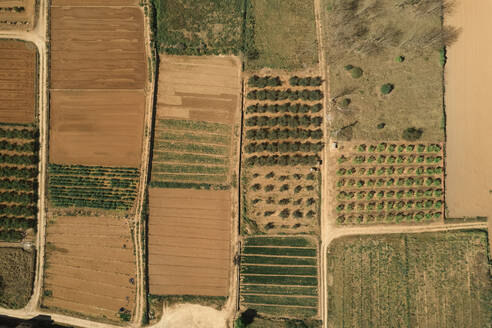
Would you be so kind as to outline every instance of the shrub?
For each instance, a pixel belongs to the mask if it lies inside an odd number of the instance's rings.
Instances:
[[[377,125],[377,129],[383,129],[384,128],[386,124],[383,122],[382,122]]]
[[[397,61],[395,62],[402,63],[405,59],[405,57],[400,55],[401,56],[397,56],[395,60]]]
[[[340,106],[343,108],[349,107],[347,106],[351,103],[351,99],[347,98],[345,98],[341,101]]]
[[[403,139],[410,141],[415,141],[419,139],[422,135],[423,133],[423,129],[419,128],[411,127],[404,130],[403,135],[402,134]],[[410,145],[408,146],[407,147],[407,152],[413,150],[413,147],[409,150]]]
[[[389,83],[388,83],[381,85],[381,93],[384,95],[391,93],[394,88],[394,85]]]
[[[284,218],[284,219],[289,217],[290,213],[290,210],[286,208],[282,210],[279,215],[280,215],[280,217]]]
[[[345,66],[344,65],[344,69],[348,71],[352,70],[354,67],[353,65],[349,64]]]
[[[351,71],[351,74],[352,78],[360,78],[363,74],[363,70],[361,68],[357,67],[353,67]]]

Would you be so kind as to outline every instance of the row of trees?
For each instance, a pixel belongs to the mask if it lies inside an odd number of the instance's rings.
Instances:
[[[24,235],[22,232],[14,230],[1,230],[0,233],[0,240],[7,242],[18,242],[22,240],[24,236]]]
[[[37,222],[35,219],[29,219],[17,217],[13,218],[5,217],[0,217],[0,228],[6,230],[13,229],[17,229],[26,230],[30,228],[36,228]]]
[[[0,126],[0,138],[19,139],[34,139],[38,137],[38,131],[36,130],[22,129],[9,129],[1,128]]]
[[[116,168],[97,166],[66,165],[50,164],[49,167],[49,173],[53,175],[70,175],[74,176],[81,175],[100,176],[104,177],[135,178],[139,176],[138,170],[134,168]]]
[[[320,101],[323,97],[323,93],[319,90],[310,90],[306,89],[302,90],[293,90],[289,89],[285,90],[261,89],[263,90],[253,90],[247,93],[247,99],[264,101],[265,100],[275,101],[286,100],[296,101],[300,99],[304,101]]]
[[[36,194],[34,193],[21,193],[13,191],[8,191],[10,192],[0,192],[0,202],[7,203],[28,204],[34,203],[37,199]]]
[[[250,105],[246,108],[246,114],[265,113],[270,113],[274,114],[279,113],[286,113],[288,112],[296,114],[297,113],[306,113],[310,112],[313,113],[317,113],[321,111],[323,107],[321,103],[319,103],[312,105],[298,103],[290,104],[292,103],[278,104],[269,105],[267,104],[262,105],[258,104]]]
[[[284,127],[288,126],[292,128],[296,128],[300,126],[307,127],[311,125],[318,127],[321,126],[323,120],[321,116],[316,116],[312,117],[308,115],[299,116],[297,115],[292,116],[290,115],[279,116],[281,117],[257,116],[253,116],[246,119],[245,124],[247,126],[258,126],[262,127],[265,126],[269,126],[273,127],[279,125]]]
[[[31,191],[35,191],[37,188],[37,184],[35,181],[29,180],[18,180],[0,179],[0,189],[9,190]]]
[[[413,212],[408,213],[406,212],[400,212],[396,213],[392,212],[388,213],[368,214],[346,215],[342,215],[338,216],[336,220],[338,224],[356,224],[367,223],[367,224],[386,221],[387,222],[394,222],[398,223],[404,220],[410,222],[414,221],[418,222],[424,219],[429,221],[433,219],[437,219],[441,218],[442,214],[441,212],[427,211],[428,212],[420,211],[415,213]]]
[[[251,129],[246,131],[246,138],[252,140],[261,140],[266,139],[271,140],[294,139],[313,139],[318,140],[322,139],[323,135],[323,131],[321,129],[313,130],[296,128],[298,129],[276,129],[262,128],[260,129]]]
[[[31,179],[37,176],[38,172],[37,167],[24,168],[12,167],[2,167],[2,176],[5,177],[13,177],[18,178]]]
[[[381,199],[386,198],[392,199],[394,198],[398,199],[407,198],[423,198],[425,197],[430,198],[435,197],[440,198],[442,195],[442,189],[431,189],[424,190],[412,190],[414,189],[406,190],[381,190],[377,191],[373,190],[367,191],[360,191],[356,192],[352,191],[340,191],[337,196],[337,199],[341,201],[344,200],[349,200],[357,198],[357,199],[361,200],[365,199],[369,201],[375,198]]]
[[[307,142],[303,143],[299,142],[285,142],[279,143],[275,142],[271,143],[267,142],[261,143],[251,143],[246,145],[245,148],[246,153],[265,152],[278,152],[282,153],[293,152],[310,152],[315,153],[319,152],[323,149],[324,145],[322,142],[315,143]]]
[[[442,200],[425,199],[417,201],[410,200],[406,201],[402,200],[396,201],[390,201],[374,202],[366,203],[362,202],[358,203],[354,202],[348,203],[339,203],[336,208],[336,212],[341,212],[345,211],[349,212],[380,211],[402,210],[423,209],[441,209],[443,204]]]
[[[23,165],[34,165],[38,163],[38,156],[36,155],[12,155],[0,154],[0,163],[10,164]]]
[[[383,142],[376,145],[372,144],[372,145],[361,144],[356,147],[358,152],[396,152],[400,153],[405,152],[414,152],[416,151],[420,153],[424,152],[433,153],[431,152],[439,153],[442,149],[441,145],[437,144],[426,144],[428,145],[420,144],[416,145],[414,144],[410,144],[406,145],[402,144],[398,145],[394,144],[388,144]]]
[[[366,180],[360,179],[356,181],[355,179],[339,179],[337,182],[337,187],[345,187],[372,188],[378,188],[391,187],[396,186],[401,187],[405,186],[410,187],[414,185],[424,185],[424,178],[422,177],[417,178],[409,177],[407,178],[397,178],[399,179],[392,178],[386,179],[382,178],[378,179],[370,179]]]
[[[32,217],[36,215],[37,211],[37,210],[36,206],[16,205],[8,205],[0,204],[0,216],[13,216]]]
[[[54,185],[79,186],[108,188],[110,187],[115,188],[130,189],[135,189],[137,183],[136,179],[120,179],[112,178],[108,179],[103,177],[95,177],[73,176],[69,176],[52,175],[50,178],[50,184]]]
[[[124,210],[128,210],[132,206],[125,202],[121,201],[115,201],[99,199],[87,199],[83,198],[83,199],[67,197],[52,197],[51,201],[55,206],[60,207],[73,207],[71,206],[81,207],[96,208],[110,210],[118,210],[116,209]]]
[[[294,76],[289,79],[289,84],[292,86],[320,86],[323,82],[322,78],[320,76],[312,77],[302,77]]]
[[[0,142],[0,150],[4,150],[20,152],[31,152],[31,153],[37,150],[37,143],[35,142],[30,142],[21,144],[3,140],[1,141]]]
[[[443,159],[441,156],[426,155],[428,156],[421,155],[415,156],[417,155],[402,156],[404,155],[395,156],[391,155],[391,156],[380,155],[377,157],[373,155],[367,157],[362,155],[359,155],[352,158],[352,162],[355,164],[372,163],[376,162],[380,164],[385,164],[383,163],[392,164],[396,163],[401,164],[405,163],[411,164],[415,162],[418,163],[428,163],[426,164],[441,163]],[[341,164],[345,163],[348,159],[343,156],[338,159],[338,162]]]
[[[257,75],[252,75],[248,80],[248,86],[251,87],[259,88],[272,87],[281,86],[282,82],[278,76],[274,77],[268,76],[263,76],[261,77]]]
[[[312,166],[319,164],[320,158],[318,155],[305,155],[307,156],[295,155],[292,156],[288,155],[284,155],[280,156],[276,155],[266,156],[258,156],[254,155],[246,159],[246,166],[271,166],[275,165],[286,166],[307,165]]]

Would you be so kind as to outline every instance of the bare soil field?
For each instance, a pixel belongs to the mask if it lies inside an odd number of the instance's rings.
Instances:
[[[17,123],[31,123],[34,121],[35,107],[35,99],[36,63],[36,57],[37,53],[36,48],[33,44],[27,42],[11,40],[2,40],[0,43],[0,122]],[[0,1],[0,7],[4,4]]]
[[[35,20],[36,0],[0,0],[0,30],[29,30],[33,29],[35,24]]]
[[[50,154],[51,163],[64,164],[98,165],[113,166],[138,167],[140,162],[141,148],[141,141],[143,136],[145,96],[142,90],[80,90],[76,91],[62,90],[51,91]]]
[[[492,3],[488,1],[472,2],[464,0],[456,1],[456,7],[451,15],[445,17],[446,24],[462,28],[462,32],[456,43],[449,47],[447,54],[448,59],[445,70],[446,92],[447,143],[446,162],[447,177],[446,182],[446,201],[448,209],[448,217],[465,217],[488,216],[490,221],[492,217],[492,176],[490,172],[490,164],[492,160],[492,139],[490,135],[490,124],[492,117],[490,102],[490,88],[492,81],[492,23],[489,16],[492,11]]]
[[[52,7],[51,14],[51,88],[56,89],[142,89],[147,78],[146,68],[147,60],[145,55],[143,25],[143,14],[139,8],[85,7]]]
[[[227,296],[228,292],[231,257],[230,242],[232,225],[231,212],[231,196],[230,191],[220,191],[177,189],[166,189],[150,188],[149,248],[149,277],[150,293],[156,295],[192,295]]]
[[[0,250],[0,307],[13,308],[17,309],[26,306],[28,302],[32,292],[35,268],[35,253],[25,251],[21,248],[16,248],[2,247]]]
[[[134,251],[129,227],[125,220],[102,217],[57,217],[48,223],[47,234],[47,258],[42,306],[66,313],[87,317],[119,321],[121,313],[131,314],[135,304],[135,279],[136,273]]]
[[[139,0],[111,0],[108,4],[108,0],[52,0],[50,4],[54,7],[63,6],[68,6],[72,7],[76,6],[87,7],[108,7],[129,6],[136,6],[139,4]]]
[[[238,112],[238,101],[241,88],[239,70],[240,64],[237,58],[231,57],[195,57],[161,56],[157,110],[157,118],[174,118],[223,123],[232,123]]]

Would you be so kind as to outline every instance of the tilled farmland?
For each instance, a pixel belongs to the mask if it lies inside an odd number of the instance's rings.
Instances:
[[[149,290],[152,295],[193,295],[228,296],[231,257],[230,242],[232,228],[230,202],[230,191],[224,191],[150,188],[149,248]]]
[[[318,313],[318,253],[316,241],[308,237],[271,237],[260,236],[246,238],[242,249],[241,262],[241,278],[240,287],[241,307],[255,310],[262,315],[275,317],[300,318],[316,317]]]
[[[66,313],[117,321],[123,316],[131,315],[135,302],[135,258],[129,226],[125,220],[105,217],[57,217],[48,225],[47,234],[47,262],[42,303],[44,307]]]

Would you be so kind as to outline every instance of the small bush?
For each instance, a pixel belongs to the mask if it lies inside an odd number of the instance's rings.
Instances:
[[[349,107],[347,106],[351,103],[351,99],[347,98],[345,98],[341,101],[340,106],[343,108]]]
[[[357,67],[353,67],[352,71],[351,69],[351,74],[352,78],[356,78],[356,79],[361,77],[363,74],[363,70],[361,68]]]
[[[344,65],[344,69],[348,71],[352,70],[354,67],[353,65],[349,64],[345,66]]]
[[[404,129],[403,136],[402,134],[403,139],[410,141],[414,141],[419,139],[422,135],[423,133],[423,129],[419,128],[412,127],[405,130]]]
[[[377,125],[377,129],[383,129],[385,127],[386,123],[382,122]]]
[[[381,86],[381,93],[384,95],[391,93],[394,88],[394,85],[390,83],[386,83]]]
[[[397,56],[395,60],[397,61],[395,62],[402,63],[405,59],[405,57],[400,55],[401,56]]]

